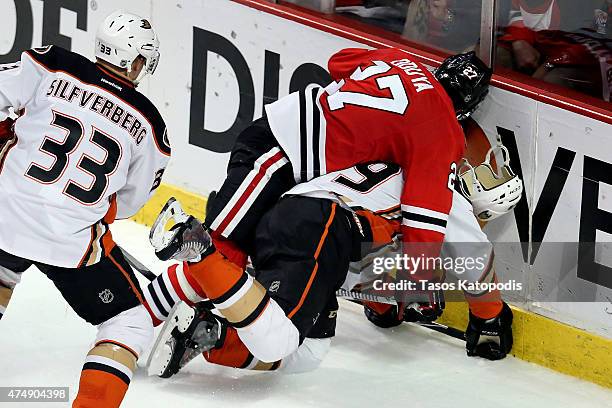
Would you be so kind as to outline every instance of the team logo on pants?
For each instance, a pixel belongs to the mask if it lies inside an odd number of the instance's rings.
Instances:
[[[108,289],[106,289],[99,293],[99,296],[103,303],[107,304],[112,302],[114,300],[114,296],[112,292]]]
[[[280,281],[275,281],[270,285],[269,292],[277,292],[280,286]]]

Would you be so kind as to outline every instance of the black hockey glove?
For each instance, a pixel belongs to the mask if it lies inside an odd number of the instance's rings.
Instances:
[[[413,302],[405,306],[405,303],[400,303],[401,306],[380,304],[371,302],[364,302],[364,313],[370,322],[379,327],[384,328],[389,328],[397,326],[403,322],[431,322],[436,320],[442,315],[445,304],[443,291],[434,291],[426,293],[431,300],[428,302]],[[402,315],[398,314],[401,307],[405,308]]]
[[[374,304],[370,302],[364,302],[364,313],[369,321],[378,327],[383,328],[389,328],[399,326],[402,322],[398,316],[398,307],[395,305]]]
[[[469,323],[465,333],[466,339],[466,350],[468,356],[477,356],[492,360],[499,360],[504,358],[511,351],[513,342],[512,328],[513,314],[509,306],[504,301],[502,310],[499,315],[494,318],[486,320],[476,317],[470,311],[469,318]]]

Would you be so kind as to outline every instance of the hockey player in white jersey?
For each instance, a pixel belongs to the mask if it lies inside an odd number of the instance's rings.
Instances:
[[[372,163],[325,175],[294,187],[275,207],[265,214],[256,229],[252,256],[255,281],[266,289],[264,306],[245,318],[249,324],[230,322],[239,311],[240,302],[232,303],[231,296],[216,307],[227,320],[209,312],[210,304],[190,310],[187,306],[179,304],[175,310],[171,310],[181,299],[192,306],[206,297],[190,274],[193,263],[176,265],[157,278],[145,291],[157,318],[163,320],[171,316],[150,357],[149,372],[167,377],[173,374],[196,355],[205,350],[204,357],[210,362],[233,367],[270,370],[280,367],[290,371],[303,371],[316,367],[324,357],[335,331],[337,308],[335,292],[346,279],[349,262],[361,259],[365,253],[390,243],[394,235],[399,232],[400,216],[399,198],[403,182],[402,173],[398,166],[381,163]],[[512,348],[512,312],[501,299],[499,291],[465,292],[470,308],[470,324],[466,331],[468,355],[494,359],[503,358]],[[459,193],[455,191],[442,256],[464,259],[482,257],[492,261],[492,246],[480,228],[469,201]],[[403,310],[387,307],[380,314],[376,310],[376,304],[366,305],[366,316],[378,326],[389,327],[401,323]],[[479,267],[468,268],[459,277],[468,282],[490,283],[497,280],[490,261]],[[182,258],[193,256],[194,240],[203,243],[200,227],[196,226],[186,233],[175,257]],[[501,214],[510,210],[521,195],[519,191],[507,195],[505,200],[489,202],[489,210]],[[503,167],[509,176],[503,183],[488,191],[500,194],[511,192],[521,181],[511,173],[506,163]],[[416,317],[422,320],[436,319],[441,310],[431,310],[424,306]],[[461,180],[470,180],[467,172]],[[481,339],[483,332],[491,337]],[[275,312],[279,307],[284,315]]]
[[[0,155],[0,315],[5,311],[13,290],[25,270],[34,265],[51,279],[62,295],[80,317],[99,328],[94,345],[88,354],[82,369],[79,388],[73,407],[119,407],[136,367],[137,356],[150,345],[153,329],[138,283],[111,235],[108,225],[118,218],[128,218],[138,211],[158,186],[170,156],[170,150],[165,123],[154,105],[134,88],[146,74],[153,74],[159,59],[159,41],[148,20],[133,14],[117,11],[108,16],[98,29],[95,45],[96,63],[82,56],[55,46],[49,46],[23,52],[20,62],[0,66],[0,121],[7,120],[12,111],[19,115],[14,124],[12,137],[5,144]]]

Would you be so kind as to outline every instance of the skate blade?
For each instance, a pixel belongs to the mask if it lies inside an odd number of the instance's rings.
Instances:
[[[195,310],[183,302],[179,302],[173,308],[170,313],[168,318],[164,324],[151,350],[146,366],[146,371],[149,376],[161,376],[170,362],[173,350],[172,345],[172,331],[176,328],[183,333],[189,327],[195,316]]]

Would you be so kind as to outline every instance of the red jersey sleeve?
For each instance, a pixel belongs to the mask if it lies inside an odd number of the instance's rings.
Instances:
[[[442,137],[436,138],[435,134],[444,131],[456,132],[455,126],[441,126],[439,117],[423,123],[418,127],[410,130],[419,133],[422,137],[412,138],[413,143],[406,149],[409,153],[403,167],[405,178],[404,185],[401,196],[402,228],[404,252],[410,256],[438,257],[445,236],[448,217],[451,209],[457,166],[463,152],[463,135],[456,134],[454,138]],[[431,271],[426,269],[419,271],[419,279],[429,279]]]

